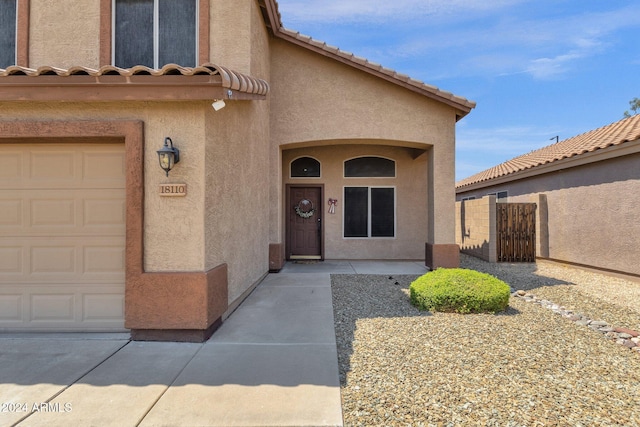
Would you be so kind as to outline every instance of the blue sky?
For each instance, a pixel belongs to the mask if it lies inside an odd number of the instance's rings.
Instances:
[[[447,91],[477,102],[477,107],[457,124],[456,181],[517,156],[553,143],[550,139],[557,135],[562,140],[622,119],[631,99],[640,96],[640,2],[635,0],[296,0],[277,0],[284,26],[406,74]]]

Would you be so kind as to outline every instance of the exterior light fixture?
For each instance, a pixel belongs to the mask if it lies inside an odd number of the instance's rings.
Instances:
[[[226,106],[225,101],[221,99],[218,100],[213,100],[215,101],[211,104],[213,109],[216,111],[218,111]]]
[[[173,146],[171,138],[166,137],[164,141],[164,146],[159,150],[157,152],[159,159],[160,167],[166,172],[166,176],[168,177],[169,171],[173,168],[175,164],[179,162],[179,150]]]

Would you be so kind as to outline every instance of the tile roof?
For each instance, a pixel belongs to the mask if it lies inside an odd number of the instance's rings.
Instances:
[[[573,137],[517,157],[457,182],[456,189],[491,180],[543,165],[578,156],[613,146],[619,146],[627,142],[640,140],[640,113],[608,125]]]
[[[458,110],[458,118],[462,118],[475,107],[476,103],[405,75],[356,55],[294,31],[284,28],[281,21],[281,17],[276,0],[260,0],[266,25],[272,31],[275,36],[303,47],[317,52],[357,68],[418,93],[449,105]]]
[[[0,69],[0,83],[2,77],[25,76],[29,77],[52,76],[64,77],[81,76],[89,76],[99,78],[105,76],[120,76],[126,78],[131,78],[137,76],[150,76],[154,77],[179,75],[186,76],[212,76],[220,79],[221,87],[245,93],[259,95],[266,95],[269,90],[269,84],[264,80],[249,76],[218,65],[208,63],[195,67],[184,67],[174,64],[168,64],[160,69],[154,69],[141,65],[125,69],[110,65],[103,66],[98,69],[76,66],[65,69],[49,66],[42,66],[35,69],[18,66],[10,66],[5,69]]]

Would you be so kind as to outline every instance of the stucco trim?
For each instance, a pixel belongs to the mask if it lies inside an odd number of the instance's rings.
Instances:
[[[279,272],[285,264],[285,246],[281,243],[273,243],[269,245],[269,272]]]
[[[30,27],[29,29],[30,21],[30,0],[18,0],[17,6],[18,6],[17,10],[16,53],[16,65],[27,67],[29,64],[29,35]]]
[[[218,324],[227,307],[228,294],[226,263],[205,272],[145,273],[143,266],[144,241],[144,125],[142,121],[127,120],[115,121],[0,121],[0,142],[23,143],[55,143],[59,141],[85,143],[92,140],[103,142],[124,143],[125,149],[126,228],[125,269],[125,327],[132,329],[151,330],[175,330],[172,340],[183,331],[188,336],[194,336],[194,331],[212,331],[212,325]],[[198,334],[204,337],[206,333]]]
[[[460,265],[459,253],[459,248],[457,244],[437,244],[425,243],[425,265],[432,270],[439,268],[458,268]]]
[[[100,29],[99,50],[100,48],[99,57],[99,65],[102,66],[111,64],[112,52],[112,6],[113,0],[100,0]]]
[[[198,24],[198,64],[209,63],[210,43],[210,0],[199,0],[198,13],[199,11]]]

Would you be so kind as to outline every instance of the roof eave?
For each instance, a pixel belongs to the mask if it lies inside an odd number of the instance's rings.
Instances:
[[[112,66],[104,66],[98,70],[82,67],[73,67],[67,70],[47,66],[36,69],[14,66],[0,71],[0,100],[5,101],[159,101],[228,99],[239,100],[264,100],[270,88],[266,81],[235,72],[225,67],[209,64],[192,68],[169,64],[159,70],[138,66],[127,70]]]
[[[457,96],[391,70],[339,49],[287,29],[283,27],[276,0],[258,0],[265,17],[265,24],[271,31],[274,36],[281,39],[358,69],[427,97],[450,106],[455,109],[457,121],[463,118],[476,106],[475,102]]]
[[[570,168],[581,166],[632,154],[640,153],[640,138],[633,141],[630,141],[589,152],[521,170],[497,177],[461,186],[456,186],[456,194],[460,194],[508,183]]]

